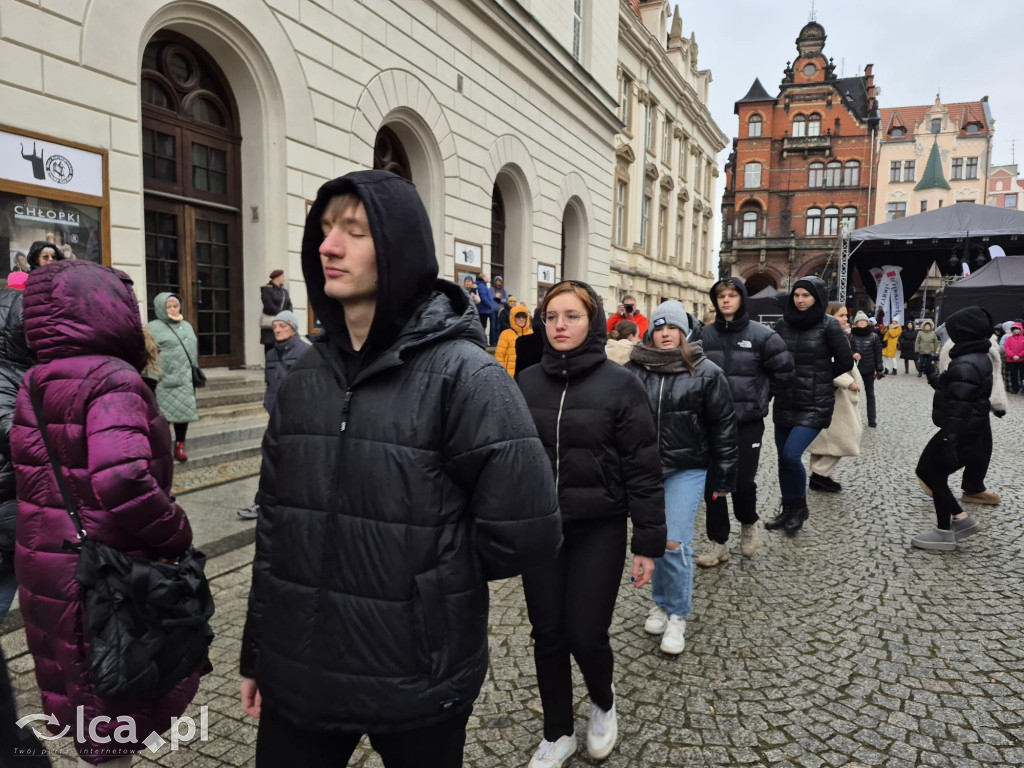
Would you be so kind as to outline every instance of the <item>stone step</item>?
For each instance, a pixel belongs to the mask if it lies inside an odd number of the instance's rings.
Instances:
[[[262,381],[258,384],[244,384],[215,389],[208,392],[206,387],[197,392],[197,404],[200,410],[240,404],[257,403],[262,403],[265,390],[265,386]]]
[[[247,419],[266,418],[267,414],[263,406],[262,398],[258,401],[242,402],[234,404],[208,407],[200,407],[199,412],[200,420],[198,424],[204,425],[217,424],[229,424],[241,419]]]
[[[176,462],[176,466],[182,470],[192,470],[259,455],[261,449],[262,433],[259,438],[255,438],[216,445],[193,448],[191,440],[187,442],[187,453],[190,458],[186,463]]]

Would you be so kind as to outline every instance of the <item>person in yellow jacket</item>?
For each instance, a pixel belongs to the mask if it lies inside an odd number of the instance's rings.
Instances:
[[[899,337],[903,331],[900,317],[897,316],[892,318],[891,322],[882,337],[883,345],[882,355],[883,357],[883,366],[886,374],[890,373],[890,366],[892,375],[898,374],[897,363]]]
[[[531,327],[530,313],[524,305],[519,305],[510,309],[510,327],[501,333],[498,340],[495,356],[498,362],[504,365],[509,374],[514,376],[516,368],[516,355],[515,342],[518,337],[534,333]]]

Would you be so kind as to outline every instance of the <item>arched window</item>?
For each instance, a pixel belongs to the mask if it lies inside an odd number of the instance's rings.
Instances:
[[[860,165],[858,161],[849,161],[844,165],[843,180],[843,186],[859,186],[859,173]]]
[[[844,230],[851,231],[857,228],[857,207],[844,207],[842,211],[842,226]]]
[[[822,187],[824,180],[824,164],[820,162],[816,162],[809,165],[808,187]]]
[[[891,138],[896,139],[903,138],[905,134],[905,129],[901,127],[896,127],[891,130]]]
[[[819,136],[821,133],[821,116],[817,114],[813,114],[808,118],[807,129],[807,136]]]
[[[802,115],[798,115],[793,118],[792,133],[793,137],[802,137],[808,134],[806,133],[807,126],[806,117]]]
[[[377,170],[385,170],[396,174],[409,181],[413,181],[410,164],[407,153],[400,139],[392,129],[383,125],[379,130],[375,139],[374,147],[373,168]]]
[[[827,236],[834,236],[838,234],[839,216],[839,209],[835,207],[825,208],[824,214],[823,227],[823,234]]]
[[[757,227],[758,213],[755,211],[747,211],[743,213],[742,222],[742,236],[745,238],[752,238],[757,236]]]
[[[838,161],[831,161],[826,165],[825,186],[830,187],[840,186],[842,173],[842,164]]]
[[[821,234],[821,215],[822,213],[820,208],[809,208],[806,214],[806,225],[805,234],[808,236],[816,236]]]
[[[762,134],[762,120],[761,116],[756,114],[751,116],[748,122],[748,137],[760,137]]]
[[[744,178],[744,188],[759,188],[761,185],[761,163],[752,162],[745,165]]]

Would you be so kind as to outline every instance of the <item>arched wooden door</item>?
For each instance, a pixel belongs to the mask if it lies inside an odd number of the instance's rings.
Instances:
[[[223,75],[211,58],[199,47],[183,36],[163,31],[154,37],[145,48],[142,67],[142,137],[146,276],[149,318],[153,317],[152,299],[165,290],[181,296],[183,311],[198,335],[200,361],[207,366],[244,364],[243,258],[240,231],[241,188],[237,107]]]

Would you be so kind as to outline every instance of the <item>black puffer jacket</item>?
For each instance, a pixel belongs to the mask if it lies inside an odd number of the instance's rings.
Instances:
[[[852,352],[861,356],[857,364],[859,370],[864,378],[883,371],[882,356],[882,344],[874,328],[870,326],[862,327],[855,327],[851,329],[849,340]]]
[[[898,342],[900,350],[900,359],[917,360],[917,354],[915,350],[915,344],[918,331],[912,323],[907,323],[904,328],[899,338]]]
[[[288,372],[309,348],[309,344],[298,335],[294,335],[286,341],[277,343],[266,355],[265,381],[266,389],[263,402],[265,409],[270,413],[273,409],[279,389]]]
[[[538,331],[544,345],[541,362],[521,373],[519,383],[556,476],[559,505],[564,523],[629,516],[633,522],[632,553],[655,558],[664,555],[666,538],[665,505],[656,433],[644,390],[638,379],[619,365],[608,360],[605,353],[606,329],[601,312],[590,318],[589,334],[581,346],[565,354],[552,349],[543,328]],[[586,286],[596,302],[596,293]]]
[[[987,427],[993,382],[993,367],[988,353],[991,343],[989,336],[993,323],[988,311],[976,306],[969,306],[955,313],[946,320],[945,325],[954,344],[950,352],[950,362],[944,373],[938,374],[934,366],[928,378],[935,391],[932,412],[933,424],[957,437],[968,437]]]
[[[414,186],[393,174],[362,170],[323,185],[308,215],[302,250],[303,271],[313,307],[329,340],[317,344],[292,368],[282,385],[264,440],[255,562],[241,657],[241,674],[256,679],[265,706],[307,731],[397,731],[426,726],[469,712],[487,672],[488,579],[509,577],[555,557],[562,535],[551,469],[523,399],[508,373],[486,352],[478,315],[460,287],[438,279],[429,223]],[[333,195],[355,192],[365,206],[376,251],[379,307],[369,333],[370,353],[351,382],[334,337],[348,337],[341,305],[327,298],[318,250],[323,240],[320,217]]]
[[[771,388],[781,389],[795,372],[793,358],[782,339],[771,329],[750,319],[746,309],[747,293],[742,280],[732,277],[717,281],[709,293],[717,313],[717,287],[725,282],[731,284],[742,297],[742,303],[732,321],[727,321],[719,313],[715,322],[702,328],[703,353],[726,374],[731,391],[738,424],[760,420],[768,415]]]
[[[839,322],[835,318],[825,314],[828,298],[827,288],[820,278],[813,276],[799,279],[792,289],[803,288],[815,296],[815,303],[802,313],[792,303],[792,293],[785,299],[783,318],[776,323],[776,330],[793,356],[796,368],[795,377],[784,387],[775,391],[773,421],[777,426],[786,427],[804,426],[814,429],[826,429],[831,422],[835,399],[834,378],[851,370],[854,364],[851,347]]]
[[[34,363],[34,358],[27,346],[24,328],[22,292],[12,288],[0,288],[0,568],[12,562],[10,555],[14,549],[17,502],[14,467],[10,455],[10,431],[13,419],[15,404],[21,381],[25,373]]]
[[[736,488],[737,422],[729,383],[721,369],[705,357],[700,341],[690,345],[694,376],[685,370],[678,372],[661,372],[658,365],[647,362],[652,350],[657,357],[664,357],[664,351],[634,348],[626,368],[643,382],[659,438],[659,449],[663,471],[668,472],[693,469],[708,469],[706,484],[711,491],[730,493]],[[679,366],[669,365],[670,370]]]

